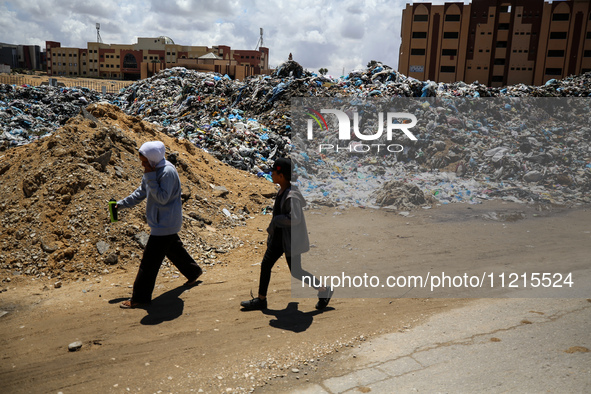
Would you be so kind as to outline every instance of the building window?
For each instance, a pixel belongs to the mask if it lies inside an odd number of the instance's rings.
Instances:
[[[442,73],[455,73],[455,66],[441,66],[440,71]]]
[[[562,68],[546,68],[545,70],[545,74],[548,75],[554,76],[558,76],[562,75]]]
[[[551,32],[549,38],[552,39],[566,39],[567,37],[567,32]]]
[[[591,39],[591,31],[586,33],[586,37],[587,39]]]
[[[570,15],[567,13],[554,13],[552,16],[552,20],[555,21],[568,21]]]
[[[414,15],[413,21],[415,22],[428,21],[428,14],[416,14],[418,15]]]
[[[496,48],[507,48],[507,41],[497,41],[496,44]]]
[[[499,9],[500,12],[503,13],[510,13],[511,11],[511,6],[501,6]]]
[[[445,17],[445,21],[448,22],[455,22],[460,21],[460,15],[458,14],[452,14],[450,15],[446,15]]]
[[[411,51],[411,55],[422,56],[426,55],[425,54],[425,49],[419,48],[412,48]]]
[[[457,50],[455,49],[443,49],[442,51],[442,55],[445,56],[456,56],[457,54]]]
[[[564,57],[564,50],[548,50],[548,57]]]
[[[591,50],[585,50],[583,56],[586,57],[591,57]]]
[[[491,81],[494,82],[501,82],[502,84],[503,80],[503,76],[502,75],[500,76],[492,76],[492,77]]]
[[[414,39],[416,38],[418,39],[427,38],[427,32],[413,32],[412,34],[412,38]]]
[[[499,23],[498,26],[498,30],[509,30],[509,23]]]
[[[503,58],[496,58],[498,59],[494,59],[494,65],[505,65],[505,59]]]
[[[457,39],[459,37],[459,33],[457,32],[444,32],[443,34],[443,38],[446,39]]]

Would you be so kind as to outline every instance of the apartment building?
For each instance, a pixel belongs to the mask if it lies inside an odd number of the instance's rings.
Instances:
[[[501,86],[519,84],[540,85],[551,79],[584,73],[591,70],[591,0],[548,1],[540,0],[474,0],[469,4],[451,2],[440,5],[425,3],[407,4],[402,14],[401,43],[399,61],[399,72],[421,80],[432,80],[438,82],[448,82],[463,81],[469,83],[477,81],[488,86]]]
[[[98,77],[113,79],[134,80],[146,78],[163,69],[179,66],[204,71],[220,72],[236,79],[243,79],[249,76],[269,73],[269,48],[261,47],[257,50],[233,50],[228,46],[185,46],[176,44],[168,37],[163,36],[152,38],[138,38],[138,42],[132,45],[108,44],[97,42],[87,42],[87,48],[65,48],[58,42],[46,41],[47,61],[47,75],[54,76]]]

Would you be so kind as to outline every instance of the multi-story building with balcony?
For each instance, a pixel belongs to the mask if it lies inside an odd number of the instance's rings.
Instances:
[[[587,0],[548,1],[540,0],[474,0],[469,4],[451,2],[440,5],[424,3],[407,4],[402,15],[401,43],[399,61],[399,72],[421,80],[432,80],[438,82],[448,82],[463,81],[469,83],[477,81],[488,86],[501,86],[517,84],[540,85],[553,78],[562,78],[591,71],[591,2]]]

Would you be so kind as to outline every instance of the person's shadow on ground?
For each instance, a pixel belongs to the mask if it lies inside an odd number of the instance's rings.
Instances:
[[[263,314],[275,316],[276,319],[269,320],[269,325],[275,328],[292,331],[297,333],[306,331],[311,325],[313,321],[313,317],[326,311],[334,309],[335,308],[327,308],[323,310],[317,310],[309,312],[303,312],[298,309],[298,302],[290,302],[284,310],[276,310],[268,309],[262,310]]]
[[[184,301],[179,297],[183,292],[197,286],[202,281],[198,281],[197,285],[190,287],[184,286],[180,286],[174,289],[168,291],[154,298],[150,304],[144,307],[137,309],[144,309],[148,314],[142,318],[140,322],[143,325],[156,325],[166,321],[174,320],[182,315],[184,307]],[[108,302],[113,304],[123,302],[129,298],[120,298],[111,300]]]

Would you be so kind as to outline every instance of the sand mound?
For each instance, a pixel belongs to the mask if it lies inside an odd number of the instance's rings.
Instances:
[[[30,144],[8,150],[0,155],[0,188],[2,195],[0,206],[0,272],[3,278],[28,275],[67,279],[108,272],[131,263],[137,265],[149,232],[144,216],[145,202],[130,210],[122,210],[119,223],[109,223],[107,201],[111,198],[119,199],[125,197],[139,185],[143,172],[136,152],[142,143],[151,140],[161,140],[167,145],[167,159],[175,164],[183,183],[184,223],[181,235],[189,251],[203,264],[215,264],[215,251],[223,252],[240,244],[240,239],[224,239],[216,234],[216,229],[244,224],[247,219],[270,204],[275,188],[270,182],[226,165],[186,141],[172,138],[160,132],[157,126],[144,122],[140,118],[126,115],[113,105],[102,103],[89,106],[52,135]]]

